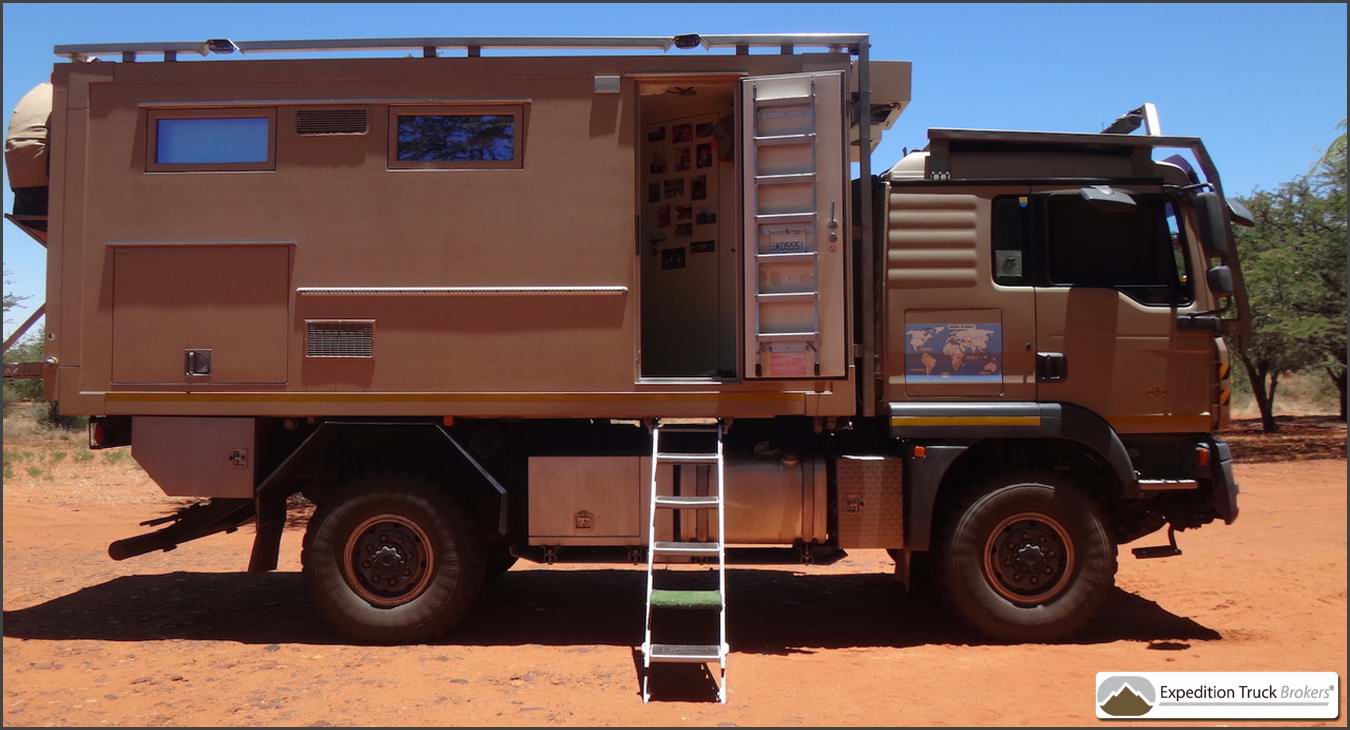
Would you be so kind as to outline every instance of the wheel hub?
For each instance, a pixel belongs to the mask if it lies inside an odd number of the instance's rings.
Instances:
[[[374,605],[386,607],[396,606],[412,600],[425,590],[431,575],[431,555],[430,540],[419,525],[399,515],[379,515],[365,521],[352,532],[346,550],[346,570],[351,587],[366,600]]]
[[[1021,513],[1005,519],[991,533],[985,550],[985,577],[989,584],[1004,598],[1023,605],[1034,605],[1046,602],[1058,596],[1068,584],[1074,564],[1072,543],[1065,528],[1056,520],[1048,515],[1037,513]]]

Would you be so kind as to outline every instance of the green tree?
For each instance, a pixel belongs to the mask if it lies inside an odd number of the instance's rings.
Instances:
[[[1315,367],[1327,372],[1340,389],[1340,415],[1345,416],[1346,344],[1346,263],[1345,148],[1343,134],[1313,172],[1284,184],[1273,191],[1258,191],[1243,201],[1254,215],[1256,226],[1238,231],[1238,247],[1252,309],[1252,337],[1245,350],[1236,353],[1251,383],[1265,432],[1277,431],[1274,408],[1281,373]]]
[[[12,309],[27,298],[10,293],[12,284],[8,270],[4,268],[3,273],[3,319],[5,323],[9,323],[9,314]]]
[[[1327,228],[1326,245],[1317,248],[1313,265],[1338,274],[1329,278],[1328,289],[1318,310],[1319,316],[1340,317],[1341,336],[1331,342],[1327,352],[1327,360],[1323,367],[1337,388],[1339,397],[1339,416],[1344,420],[1347,416],[1347,344],[1345,336],[1346,274],[1345,267],[1345,243],[1348,235],[1346,217],[1347,151],[1346,120],[1342,119],[1338,126],[1342,133],[1330,145],[1313,172],[1313,185],[1323,200]],[[1337,237],[1340,245],[1332,245]]]

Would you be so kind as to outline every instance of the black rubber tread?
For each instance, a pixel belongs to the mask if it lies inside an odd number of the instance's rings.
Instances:
[[[968,625],[989,639],[1006,642],[1052,642],[1067,639],[1085,627],[1092,620],[1113,588],[1117,564],[1117,546],[1111,538],[1096,501],[1056,475],[1041,470],[1001,475],[988,479],[963,496],[956,508],[945,513],[939,523],[931,564],[934,582],[946,604]],[[1063,593],[1046,604],[1026,606],[1009,601],[990,587],[983,573],[982,559],[988,533],[1002,518],[1023,510],[1041,510],[1060,521],[1074,543],[1076,565],[1071,581]]]
[[[315,512],[307,527],[302,554],[303,571],[307,590],[324,621],[343,634],[359,641],[381,643],[427,642],[445,633],[469,611],[484,582],[485,560],[479,536],[459,505],[442,489],[420,477],[402,474],[377,474],[362,478],[361,483],[346,485],[339,497]],[[389,608],[373,606],[352,590],[342,572],[340,554],[350,531],[368,516],[385,512],[398,514],[418,522],[436,546],[432,581],[422,594],[405,604]]]

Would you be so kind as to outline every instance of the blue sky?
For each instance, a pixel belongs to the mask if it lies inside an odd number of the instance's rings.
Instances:
[[[874,165],[885,168],[900,157],[902,147],[922,147],[928,127],[952,126],[1092,132],[1145,100],[1157,103],[1165,133],[1203,136],[1231,193],[1272,186],[1307,171],[1335,134],[1335,123],[1346,117],[1347,14],[1345,5],[1253,4],[1231,5],[562,5],[523,7],[496,5],[229,5],[221,4],[29,5],[6,3],[3,9],[3,106],[6,116],[27,89],[48,78],[54,44],[228,38],[240,40],[374,36],[640,34],[778,32],[870,32],[874,58],[914,63],[912,104],[874,154]],[[7,221],[3,225],[4,262],[12,277],[12,292],[30,297],[3,327],[7,334],[44,299],[45,251]],[[5,211],[11,210],[12,193],[3,185]]]

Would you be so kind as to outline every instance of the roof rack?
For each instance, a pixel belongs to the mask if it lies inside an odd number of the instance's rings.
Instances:
[[[441,48],[464,48],[469,56],[479,56],[483,48],[552,49],[644,49],[666,51],[672,48],[736,48],[738,54],[747,54],[751,47],[778,47],[783,54],[792,54],[796,47],[822,48],[858,55],[860,45],[867,43],[867,33],[790,33],[786,34],[684,34],[661,36],[480,36],[234,41],[227,39],[213,39],[197,42],[160,42],[57,45],[53,50],[56,55],[79,61],[107,55],[121,55],[123,62],[134,62],[141,53],[162,54],[165,61],[176,61],[179,53],[196,54],[200,56],[257,53],[311,53],[320,52],[421,50],[424,57],[435,57]]]

